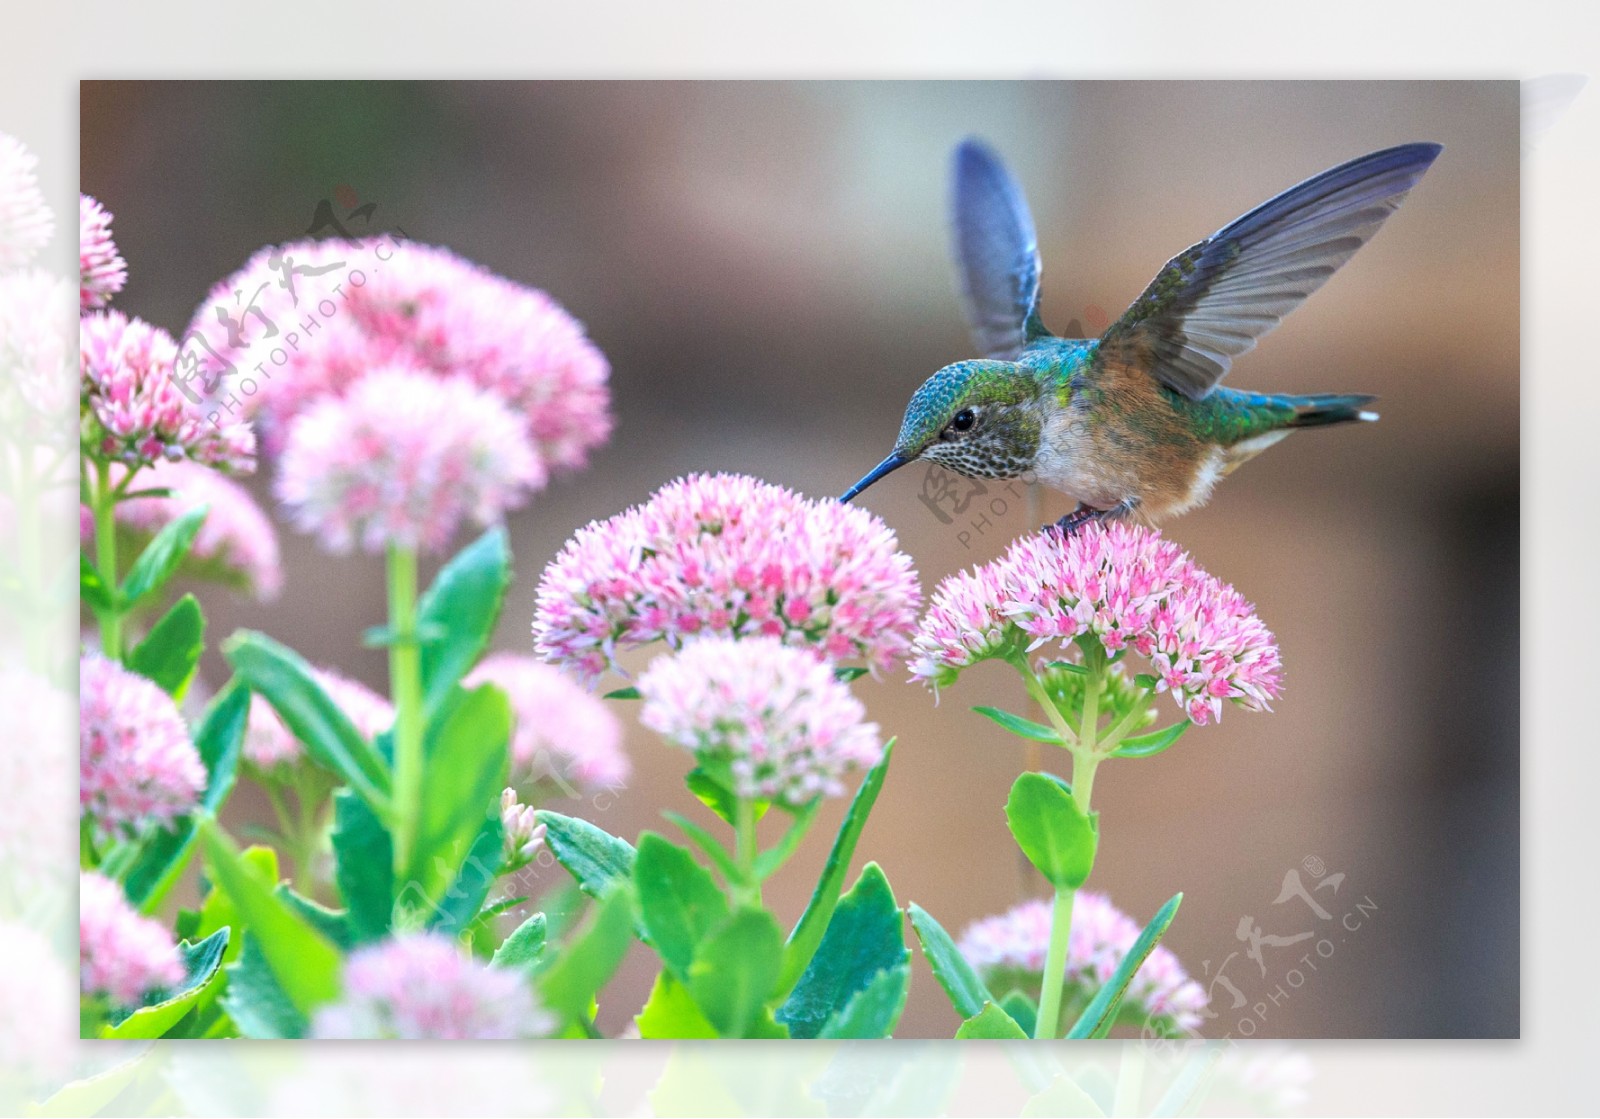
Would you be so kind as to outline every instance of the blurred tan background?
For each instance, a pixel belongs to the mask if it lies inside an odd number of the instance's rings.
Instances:
[[[118,306],[179,332],[207,288],[262,244],[302,236],[318,202],[346,187],[377,207],[372,219],[551,292],[583,321],[612,362],[616,433],[586,471],[561,479],[511,522],[518,572],[497,643],[525,650],[538,574],[572,531],[689,470],[741,470],[815,494],[837,494],[889,448],[907,395],[934,368],[970,354],[945,255],[945,160],[957,139],[976,132],[1004,153],[1029,193],[1044,254],[1044,319],[1057,330],[1116,317],[1168,257],[1284,187],[1361,152],[1412,139],[1442,141],[1445,154],[1376,240],[1233,371],[1229,384],[1268,391],[1381,393],[1382,424],[1300,434],[1229,479],[1208,507],[1166,526],[1204,565],[1251,596],[1283,645],[1288,691],[1270,717],[1234,711],[1157,759],[1108,765],[1096,785],[1105,841],[1092,883],[1142,922],[1177,888],[1187,897],[1167,942],[1214,997],[1210,1037],[1515,1036],[1518,1032],[1518,91],[1515,83],[252,84],[83,83],[81,185],[110,207],[131,278]],[[934,702],[899,678],[857,685],[876,720],[901,740],[889,782],[859,851],[883,864],[900,900],[920,902],[955,932],[1040,890],[1022,874],[1000,808],[1027,751],[966,708],[984,702],[1024,710],[1020,686],[1001,666],[985,666]],[[382,687],[384,660],[358,640],[384,613],[381,563],[330,559],[284,528],[288,590],[267,607],[214,590],[205,599],[215,635],[253,626]],[[1011,538],[1066,510],[1051,494],[1033,520],[1020,500],[942,524],[919,499],[922,472],[908,468],[863,499],[898,531],[930,593],[942,575],[998,554]],[[614,805],[557,804],[628,836],[687,804],[683,757],[634,725],[628,737],[637,777]],[[834,804],[768,896],[787,920],[801,910],[843,806]],[[957,1022],[919,957],[902,1036],[949,1036]],[[654,960],[639,949],[608,993],[601,1024],[618,1029],[645,998]],[[1292,870],[1327,916],[1279,894]],[[1265,936],[1258,966],[1239,926]]]

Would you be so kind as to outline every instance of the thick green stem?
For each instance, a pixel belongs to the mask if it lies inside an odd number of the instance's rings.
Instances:
[[[1054,1039],[1060,1037],[1060,1009],[1062,1000],[1067,952],[1072,920],[1075,891],[1068,888],[1058,888],[1055,894],[1052,919],[1052,931],[1045,962],[1040,1004],[1034,1035],[1036,1039]]]
[[[391,544],[388,553],[388,580],[390,687],[396,714],[394,733],[393,823],[395,866],[400,876],[408,872],[412,861],[421,814],[424,766],[420,651],[416,631],[417,585],[417,557],[414,549]]]
[[[109,464],[102,462],[97,465],[97,482],[93,496],[97,569],[111,596],[111,606],[98,614],[101,630],[101,643],[104,654],[112,660],[120,660],[122,640],[120,606],[117,600],[117,549],[115,529],[115,510],[116,498],[111,485]]]
[[[735,856],[741,880],[735,887],[735,902],[740,905],[759,906],[761,898],[761,887],[755,871],[755,864],[758,851],[756,828],[755,806],[748,797],[737,797],[736,802],[735,817],[736,847]]]

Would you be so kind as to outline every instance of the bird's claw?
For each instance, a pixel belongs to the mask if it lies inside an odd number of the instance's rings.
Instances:
[[[1050,525],[1043,526],[1043,531],[1058,530],[1065,539],[1070,537],[1090,521],[1103,523],[1122,518],[1133,512],[1138,505],[1138,498],[1128,498],[1107,509],[1098,509],[1080,502],[1076,509]]]

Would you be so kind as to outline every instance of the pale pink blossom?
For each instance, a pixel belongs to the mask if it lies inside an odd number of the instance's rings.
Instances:
[[[211,468],[188,461],[158,463],[140,473],[134,492],[156,489],[171,490],[170,496],[136,497],[116,505],[117,525],[149,537],[197,506],[206,505],[206,517],[192,545],[188,561],[197,574],[245,584],[260,600],[274,599],[282,588],[283,575],[277,533],[267,516],[245,488]],[[93,518],[86,506],[80,508],[80,537],[86,548],[93,544]],[[113,470],[113,480],[120,480],[121,471]]]
[[[71,1067],[78,1030],[71,979],[64,954],[34,928],[10,917],[0,919],[0,1076],[10,1087],[9,1098],[21,1101],[31,1082],[43,1090],[31,1098],[43,1099],[57,1086]],[[31,891],[18,891],[21,897],[39,897]]]
[[[185,975],[174,939],[159,922],[135,912],[117,883],[97,873],[85,872],[80,875],[80,991],[88,997],[103,996],[115,1007],[137,1006],[148,993],[177,984]]]
[[[489,682],[502,688],[509,698],[515,722],[511,744],[513,780],[549,778],[560,787],[588,791],[624,786],[632,768],[622,748],[622,725],[610,708],[561,670],[524,654],[498,653],[485,658],[462,682],[470,688]]]
[[[411,933],[356,950],[344,962],[342,998],[315,1011],[311,1036],[324,1039],[456,1039],[495,1040],[532,1038],[547,1035],[557,1025],[552,1015],[536,1004],[526,975],[519,970],[491,968],[465,955],[452,938],[435,933]]]
[[[54,230],[54,218],[40,190],[36,172],[37,157],[15,138],[0,132],[0,270],[26,265],[50,239]]]
[[[544,846],[547,830],[546,825],[538,821],[535,807],[521,803],[516,790],[509,787],[503,790],[500,807],[505,865],[502,873],[509,873],[530,863]]]
[[[252,697],[242,754],[250,764],[263,771],[296,764],[304,755],[304,749],[267,701],[256,695]],[[312,673],[317,682],[332,701],[349,719],[359,733],[369,741],[394,723],[394,708],[388,700],[363,684],[327,669],[315,668]]]
[[[112,237],[111,230],[112,215],[94,198],[80,193],[80,308],[85,311],[103,308],[109,303],[112,296],[123,289],[127,278],[127,267]]]
[[[656,659],[637,684],[644,702],[640,722],[690,751],[713,772],[726,766],[737,796],[780,802],[798,808],[820,795],[839,796],[846,790],[842,779],[851,770],[877,764],[883,749],[877,726],[864,721],[865,709],[825,661],[773,638],[734,639],[704,636],[687,644],[680,652]]]
[[[861,660],[882,669],[907,649],[921,595],[914,569],[883,521],[858,506],[806,499],[787,489],[740,475],[696,475],[668,484],[643,505],[580,529],[543,573],[533,628],[537,652],[592,682],[614,661],[618,649],[663,640],[675,647],[696,635],[766,636],[809,648],[834,661]]]
[[[214,418],[183,393],[173,379],[178,348],[167,332],[113,310],[87,313],[80,322],[80,418],[84,450],[93,457],[137,468],[161,460],[189,459],[237,474],[254,470],[255,438],[248,424],[221,413]]]
[[[293,421],[274,488],[296,526],[334,553],[381,552],[390,544],[432,552],[443,550],[466,519],[488,525],[522,503],[547,480],[542,464],[531,448],[522,425],[501,400],[460,378],[441,378],[400,368],[385,368],[367,374],[340,397],[324,396]]]
[[[957,947],[997,997],[1015,988],[1033,998],[1038,998],[1051,935],[1052,903],[1044,898],[1022,903],[1003,914],[983,919],[967,927]],[[1066,983],[1064,1006],[1081,1010],[1111,977],[1143,930],[1101,894],[1081,890],[1075,894],[1065,967]],[[1190,979],[1171,950],[1158,944],[1136,973],[1125,996],[1124,1006],[1136,1008],[1149,1024],[1168,1034],[1196,1030],[1209,999],[1199,984]]]
[[[0,422],[10,431],[27,434],[41,442],[61,443],[74,433],[69,417],[74,383],[73,361],[77,318],[70,301],[70,283],[35,267],[0,275]]]
[[[80,658],[80,815],[87,815],[106,831],[133,831],[148,824],[163,826],[194,809],[208,776],[174,701],[155,684],[95,652]]]
[[[66,885],[60,853],[73,843],[72,822],[59,808],[70,795],[71,775],[60,752],[74,721],[74,696],[43,676],[18,665],[0,666],[0,712],[4,712],[4,740],[0,747],[0,789],[5,791],[6,807],[0,814],[0,863],[13,887],[23,894],[40,895],[46,883]]]
[[[381,366],[402,366],[444,377],[460,377],[501,399],[520,420],[545,472],[580,466],[590,450],[610,434],[608,364],[577,321],[546,294],[494,274],[444,249],[386,237],[359,241],[306,241],[260,249],[239,271],[218,284],[190,324],[221,359],[242,367],[250,344],[281,346],[285,331],[300,335],[246,405],[257,410],[266,444],[275,454],[286,442],[291,420],[324,396],[342,394],[368,371]],[[268,340],[267,322],[278,333]]]
[[[1112,656],[1130,650],[1149,661],[1157,692],[1170,692],[1181,711],[1199,725],[1220,717],[1224,698],[1250,710],[1265,710],[1281,689],[1281,667],[1278,646],[1248,600],[1203,570],[1176,545],[1143,526],[1116,523],[1109,526],[1087,525],[1068,538],[1053,530],[1021,538],[998,560],[946,578],[935,592],[914,641],[910,664],[912,675],[938,687],[952,682],[964,668],[993,657],[1014,658],[1052,641],[1066,646],[1087,634]]]

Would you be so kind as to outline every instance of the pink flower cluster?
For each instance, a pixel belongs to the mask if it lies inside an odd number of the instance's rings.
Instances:
[[[80,876],[80,990],[85,996],[105,996],[114,1007],[136,1006],[149,992],[175,985],[183,978],[183,968],[174,942],[161,923],[136,913],[117,883],[97,873],[84,872]]]
[[[252,697],[243,750],[245,760],[263,772],[295,764],[305,755],[301,744],[283,723],[269,703],[258,695]],[[395,713],[389,701],[363,684],[326,669],[313,669],[313,675],[329,698],[341,709],[362,736],[370,740],[393,724]]]
[[[676,655],[657,658],[637,684],[644,702],[640,722],[694,753],[703,765],[729,767],[735,795],[802,806],[819,795],[837,796],[845,791],[842,778],[850,769],[875,765],[883,752],[877,725],[864,722],[865,709],[823,660],[771,637],[744,640],[707,637],[692,642]]]
[[[560,786],[592,791],[624,786],[632,768],[622,748],[622,725],[610,708],[559,669],[526,655],[496,652],[483,660],[462,682],[469,688],[488,683],[500,686],[508,696],[515,720],[511,745],[512,777],[517,782],[548,777]]]
[[[109,304],[111,297],[124,287],[127,277],[127,267],[112,237],[111,230],[112,215],[95,198],[80,194],[80,309],[85,311],[103,308]]]
[[[1051,934],[1052,904],[1044,898],[1022,903],[1007,912],[975,922],[962,935],[957,947],[997,996],[1013,986],[1032,996],[1038,996]],[[1069,993],[1067,1005],[1085,1005],[1111,977],[1142,931],[1138,924],[1099,894],[1081,890],[1075,895],[1065,970]],[[1199,984],[1189,978],[1174,954],[1159,944],[1136,972],[1125,997],[1125,1005],[1138,1007],[1152,1023],[1168,1023],[1167,1033],[1195,1030],[1209,999]]]
[[[443,379],[400,366],[373,371],[352,385],[344,396],[323,396],[298,417],[290,429],[274,488],[294,523],[335,554],[358,548],[376,554],[390,544],[430,551],[442,550],[468,516],[486,525],[522,503],[547,480],[543,465],[531,448],[520,421],[499,398],[458,377]]]
[[[265,334],[267,321],[279,332],[272,344],[284,351],[284,364],[267,365],[268,377],[246,404],[257,410],[265,445],[275,454],[287,443],[292,420],[325,396],[344,394],[372,369],[398,366],[444,378],[459,378],[500,400],[519,419],[543,473],[582,465],[588,451],[610,434],[608,364],[578,322],[545,293],[507,280],[440,248],[394,239],[307,241],[263,248],[213,289],[190,323],[226,361],[244,362],[246,348]],[[296,347],[282,343],[286,331],[302,334]],[[316,318],[316,333],[307,333],[297,324]]]
[[[592,682],[611,664],[619,648],[663,640],[676,647],[696,635],[767,636],[810,647],[836,661],[862,659],[882,669],[907,649],[921,595],[915,571],[884,522],[856,505],[808,500],[787,489],[740,475],[694,475],[663,487],[645,504],[580,529],[543,573],[533,629],[537,651]]]
[[[537,819],[535,807],[521,803],[515,789],[509,787],[503,790],[500,805],[500,814],[503,836],[504,867],[500,873],[510,873],[526,865],[536,857],[546,840],[547,827]]]
[[[173,379],[178,347],[167,332],[114,310],[85,314],[80,323],[80,412],[85,450],[93,456],[137,468],[159,460],[188,458],[230,472],[247,473],[254,469],[255,438],[249,426],[237,420],[212,423],[200,407],[184,395]]]
[[[118,503],[116,513],[118,525],[151,536],[192,509],[204,504],[208,511],[190,552],[191,561],[198,564],[200,573],[243,582],[260,600],[274,599],[282,587],[283,576],[277,533],[263,510],[240,484],[212,469],[187,461],[158,463],[139,475],[137,490],[170,489],[168,497],[138,497]],[[85,547],[92,543],[94,527],[87,506],[80,509],[80,535]],[[113,480],[120,480],[120,471],[113,471]]]
[[[36,173],[37,157],[15,138],[0,132],[0,270],[26,265],[50,239],[54,231],[54,219],[40,189]]]
[[[413,933],[356,950],[344,963],[342,999],[317,1010],[312,1021],[312,1037],[326,1039],[367,1039],[500,1040],[533,1038],[548,1034],[556,1026],[553,1017],[535,1003],[527,977],[517,969],[496,969],[476,962],[462,952],[452,938],[435,933]]]
[[[133,831],[147,824],[165,825],[194,808],[208,775],[173,700],[155,684],[100,655],[91,653],[80,659],[80,814],[88,816],[104,829]]]
[[[1150,661],[1158,681],[1157,690],[1170,692],[1184,714],[1200,725],[1220,717],[1222,700],[1231,699],[1249,710],[1265,710],[1280,691],[1280,655],[1273,637],[1241,594],[1201,569],[1186,553],[1156,532],[1138,525],[1088,525],[1068,538],[1057,532],[1036,533],[1016,541],[1004,556],[978,568],[948,577],[937,589],[915,639],[910,665],[913,675],[937,687],[955,680],[961,669],[994,656],[1011,657],[1054,640],[1065,644],[1089,634],[1111,655],[1130,648]]]

